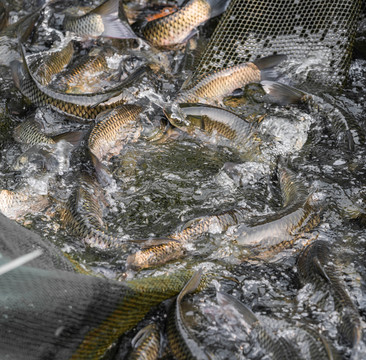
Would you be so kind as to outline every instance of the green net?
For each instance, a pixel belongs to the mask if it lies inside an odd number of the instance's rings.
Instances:
[[[1,235],[1,252],[3,256],[0,260],[0,266],[12,258],[22,255],[36,249],[43,249],[43,255],[27,264],[0,276],[0,359],[99,359],[122,334],[137,324],[153,306],[164,300],[177,295],[193,273],[186,271],[169,275],[121,282],[80,274],[70,271],[73,267],[59,250],[36,235],[0,215]]]
[[[232,0],[200,60],[195,76],[201,75],[211,71],[274,54],[283,54],[288,55],[288,60],[298,66],[306,64],[315,70],[306,75],[308,79],[328,85],[342,85],[346,77],[351,59],[354,39],[361,10],[362,0]]]

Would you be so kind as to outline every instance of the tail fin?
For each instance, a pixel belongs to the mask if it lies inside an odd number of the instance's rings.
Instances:
[[[207,0],[211,8],[211,18],[217,16],[221,14],[225,11],[227,7],[230,2],[230,0]]]
[[[248,307],[231,295],[221,292],[217,292],[217,299],[220,306],[231,306],[235,308],[243,317],[243,319],[250,327],[254,324],[259,322],[258,318],[255,315]]]
[[[272,101],[280,105],[294,104],[300,102],[303,97],[305,93],[297,89],[290,86],[272,81],[267,80],[263,80],[260,84],[261,84],[264,90],[269,96]]]
[[[119,7],[119,0],[108,0],[93,10],[92,12],[101,16],[103,21],[104,29],[102,36],[107,37],[124,39],[125,38],[137,38],[136,34],[132,30],[127,20],[128,19],[122,19],[118,15],[120,14]]]
[[[53,137],[53,140],[56,142],[63,140],[67,141],[68,142],[74,146],[78,146],[81,142],[85,133],[84,131],[76,131],[72,132],[68,132],[57,135]]]
[[[286,59],[287,59],[287,55],[273,55],[266,57],[257,59],[252,62],[258,67],[258,68],[261,72],[261,80],[274,80],[278,78],[278,74],[277,73],[273,68],[280,64],[280,63]]]

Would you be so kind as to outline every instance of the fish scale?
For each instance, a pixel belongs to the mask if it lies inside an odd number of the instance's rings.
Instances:
[[[127,104],[118,107],[106,113],[101,114],[97,119],[97,122],[90,134],[88,140],[88,146],[91,152],[100,160],[114,147],[115,143],[121,136],[121,129],[128,124],[133,125],[136,121],[138,116],[142,110],[141,106],[131,104]]]
[[[106,229],[104,228],[103,213],[100,197],[102,196],[102,190],[97,182],[93,177],[83,171],[79,178],[79,182],[76,188],[68,200],[66,208],[62,209],[61,214],[61,219],[66,228],[83,237],[86,243],[90,245],[104,248],[121,246],[121,239],[106,233]]]
[[[191,0],[181,9],[169,15],[149,22],[145,25],[141,31],[143,37],[156,46],[168,46],[183,42],[188,37],[192,30],[203,22],[209,19],[211,12],[211,8],[208,2],[204,0]]]

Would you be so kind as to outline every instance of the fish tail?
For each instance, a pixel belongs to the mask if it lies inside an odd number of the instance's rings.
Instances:
[[[272,55],[266,57],[260,58],[253,61],[253,64],[260,70],[261,80],[275,80],[280,76],[274,68],[287,58],[287,56],[285,55]]]
[[[123,39],[128,38],[137,38],[136,34],[133,31],[129,25],[126,19],[122,19],[118,16],[120,12],[119,11],[119,0],[108,0],[93,10],[93,13],[100,15],[102,18],[104,29],[102,36],[114,38],[119,38]]]
[[[179,294],[177,300],[178,303],[182,300],[184,296],[195,291],[198,287],[200,284],[203,271],[201,267],[199,270],[195,272],[191,278],[184,287]]]
[[[76,131],[74,132],[68,132],[57,135],[53,137],[53,140],[56,142],[63,140],[67,142],[68,142],[74,146],[76,146],[80,145],[81,142],[85,133],[84,131]]]
[[[230,2],[229,0],[206,0],[209,5],[210,5],[211,11],[211,17],[214,17],[219,15],[225,11],[227,7]]]
[[[255,315],[247,306],[238,300],[233,296],[229,294],[222,292],[218,291],[220,292],[217,292],[217,299],[220,306],[222,306],[229,305],[234,307],[243,317],[243,318],[248,325],[251,326],[254,324],[259,322],[258,318]]]
[[[273,81],[264,80],[260,83],[264,90],[269,96],[271,100],[280,105],[294,104],[301,102],[305,94],[305,93],[293,87]]]

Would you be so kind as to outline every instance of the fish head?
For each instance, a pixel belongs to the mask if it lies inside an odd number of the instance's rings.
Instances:
[[[185,114],[180,106],[180,104],[173,103],[173,104],[163,109],[164,113],[171,124],[176,127],[181,128],[186,126],[190,124],[189,123]]]

